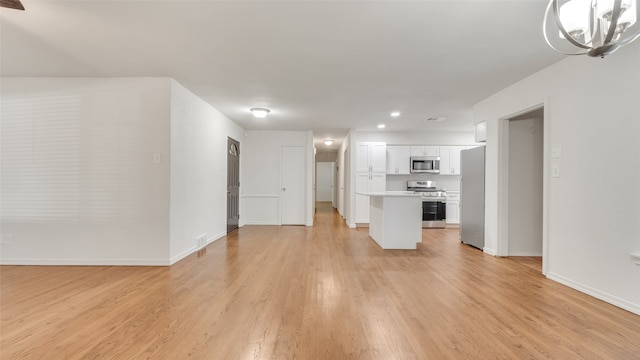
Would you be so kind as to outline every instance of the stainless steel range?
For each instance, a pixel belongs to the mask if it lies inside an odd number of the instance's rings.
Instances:
[[[442,228],[446,227],[446,191],[436,188],[436,183],[433,181],[421,181],[409,180],[407,183],[407,191],[413,191],[422,195],[422,228]]]

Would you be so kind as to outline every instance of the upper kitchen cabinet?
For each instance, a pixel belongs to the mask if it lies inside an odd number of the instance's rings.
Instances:
[[[410,174],[410,146],[386,146],[387,158],[387,167],[386,174],[399,174],[406,175]]]
[[[440,156],[440,147],[438,146],[410,146],[411,156]]]
[[[386,160],[387,156],[386,151],[386,143],[382,142],[358,142],[356,145],[356,172],[386,173]]]
[[[386,163],[387,155],[385,142],[358,142],[356,145],[356,182],[355,187],[356,193],[361,193],[384,192],[386,189]],[[369,196],[357,194],[355,196],[355,223],[369,223]]]
[[[440,175],[460,175],[460,152],[466,149],[466,146],[440,146]]]

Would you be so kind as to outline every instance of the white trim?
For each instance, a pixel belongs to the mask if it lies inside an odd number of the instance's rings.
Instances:
[[[509,256],[512,257],[517,257],[521,256],[528,257],[541,257],[543,253],[539,252],[528,252],[524,251],[526,252],[520,252],[510,253]]]
[[[194,246],[171,258],[169,262],[170,265],[172,265],[183,259],[194,252],[198,250],[200,250],[195,246]]]
[[[347,223],[347,226],[350,228],[356,228],[356,224],[354,223]]]
[[[243,226],[246,225],[282,225],[277,221],[246,221]]]
[[[243,198],[278,198],[281,196],[278,194],[241,194],[240,197]]]
[[[200,250],[217,240],[218,240],[226,236],[226,233],[221,233],[213,237],[208,238],[205,244],[201,247],[197,247],[195,246],[175,256],[170,259],[170,265],[172,265],[180,261],[191,254]]]
[[[170,261],[166,259],[144,260],[146,259],[0,259],[0,265],[18,265],[41,266],[171,266]]]
[[[543,182],[542,196],[543,198],[542,235],[542,274],[546,274],[548,267],[548,234],[549,182],[549,172],[548,172],[550,152],[550,139],[549,98],[547,97],[543,102],[533,105],[518,112],[502,117],[498,121],[498,212],[497,247],[496,256],[509,256],[508,247],[508,209],[509,179],[508,175],[509,161],[509,122],[511,119],[541,108],[543,109]],[[540,256],[538,255],[524,255],[527,256]]]
[[[497,256],[497,251],[494,249],[486,247],[484,247],[483,250],[483,252],[489,255],[496,256]]]
[[[498,223],[496,256],[508,256],[508,239],[509,229],[508,230],[509,187],[509,125],[510,117],[499,119],[498,134]]]
[[[549,206],[550,199],[549,195],[550,185],[550,175],[549,171],[551,154],[551,143],[550,102],[550,98],[548,97],[544,100],[543,109],[543,185],[543,190],[542,239],[542,274],[546,275],[548,271],[549,258],[548,253],[549,248],[548,244]]]
[[[613,305],[634,313],[640,316],[640,304],[635,304],[610,294],[576,282],[553,273],[549,273],[546,277],[552,280],[589,295]]]
[[[314,225],[313,222],[307,222],[305,225],[305,226],[312,227]]]
[[[207,242],[205,246],[210,244],[226,236],[227,234],[226,232],[222,232],[218,234],[211,237],[207,239]]]

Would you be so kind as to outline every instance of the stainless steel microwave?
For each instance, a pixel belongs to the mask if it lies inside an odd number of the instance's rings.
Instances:
[[[410,158],[411,164],[411,173],[436,173],[436,174],[440,172],[440,157],[420,156],[415,156]]]

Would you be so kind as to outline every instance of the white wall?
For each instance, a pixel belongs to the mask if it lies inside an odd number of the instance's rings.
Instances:
[[[469,132],[435,131],[397,132],[381,131],[373,132],[353,131],[355,142],[370,141],[381,142],[385,142],[389,145],[472,145],[477,144],[475,141],[475,130],[473,126],[470,126]]]
[[[282,146],[305,146],[307,155],[307,178],[305,202],[307,225],[313,218],[313,207],[312,180],[314,162],[313,157],[313,139],[309,142],[309,132],[301,131],[256,131],[252,130],[245,133],[242,151],[241,168],[242,173],[241,182],[241,207],[242,211],[240,219],[243,224],[280,225],[280,195],[281,151]]]
[[[338,153],[336,152],[317,152],[315,156],[315,161],[318,162],[336,162],[338,157]]]
[[[509,163],[508,186],[508,256],[542,256],[542,218],[543,206],[542,202],[543,194],[542,178],[543,158],[543,125],[542,110],[523,118],[509,120],[509,146],[508,159]]]
[[[345,150],[346,150],[344,142],[339,149],[336,162],[337,170],[336,192],[337,194],[337,208],[340,215],[344,218],[345,216],[344,208],[345,198],[344,200],[345,192]]]
[[[448,191],[460,191],[460,182],[461,176],[457,175],[448,175],[426,174],[395,175],[386,175],[386,191],[407,191],[407,181],[411,180],[434,181],[438,189],[442,189]]]
[[[244,130],[221,113],[185,88],[173,79],[171,85],[171,199],[170,254],[172,264],[197,249],[195,238],[205,234],[208,243],[226,235],[227,169],[227,136],[240,141],[240,161],[242,165]]]
[[[0,249],[0,261],[4,264],[108,264],[167,265],[169,252],[169,170],[170,166],[169,115],[170,79],[164,78],[2,78],[1,153],[1,176],[0,215],[3,244]],[[163,162],[159,164],[153,164],[153,154],[161,154]]]
[[[475,122],[487,121],[486,208],[485,240],[487,248],[495,250],[498,245],[499,215],[498,198],[499,188],[500,120],[540,104],[545,104],[545,173],[543,181],[547,187],[544,200],[547,204],[546,243],[546,264],[548,277],[636,313],[640,313],[640,268],[631,261],[630,253],[640,252],[640,228],[637,224],[640,216],[640,159],[637,146],[640,133],[640,105],[637,88],[640,83],[640,45],[633,44],[606,58],[571,57],[542,70],[477,104],[474,108]],[[550,168],[553,164],[560,167],[560,177],[551,179]],[[551,149],[562,149],[561,158],[551,158]]]

